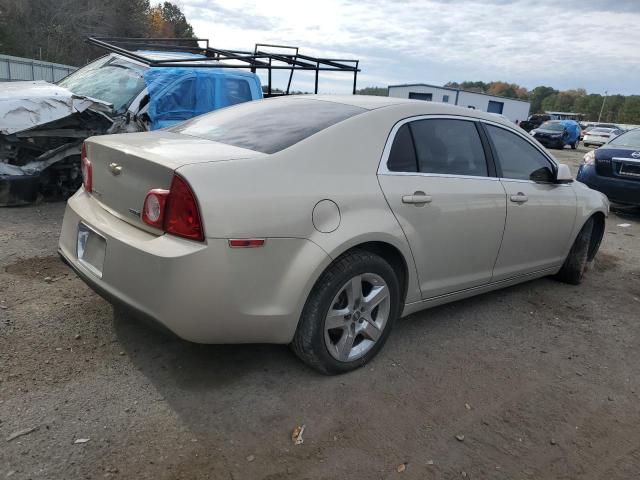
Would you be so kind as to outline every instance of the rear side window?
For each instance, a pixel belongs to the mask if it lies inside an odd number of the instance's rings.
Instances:
[[[197,137],[269,154],[275,153],[291,146],[335,124],[366,111],[362,108],[333,102],[315,100],[291,99],[282,101],[274,100],[248,102],[198,117],[169,129],[169,131]]]
[[[542,181],[551,181],[553,177],[553,172],[551,164],[541,152],[531,144],[517,135],[504,129],[490,125],[486,125],[487,130],[497,154],[502,170],[502,178]]]
[[[410,130],[409,124],[403,124],[397,132],[392,146],[387,164],[388,170],[394,172],[418,172],[416,155]]]
[[[488,176],[487,165],[481,140],[474,122],[454,119],[427,119],[411,122],[410,126],[415,145],[419,171],[425,173],[477,176]]]

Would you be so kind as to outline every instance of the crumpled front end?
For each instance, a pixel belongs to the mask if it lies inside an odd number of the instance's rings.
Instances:
[[[81,182],[79,159],[82,141],[87,137],[107,133],[114,121],[106,112],[111,112],[110,105],[95,99],[76,95],[64,88],[42,81],[4,83],[0,92],[0,206],[12,206],[33,203],[39,195],[66,198],[78,188]]]

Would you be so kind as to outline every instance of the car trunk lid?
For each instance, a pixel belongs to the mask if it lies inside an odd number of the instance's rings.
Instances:
[[[152,188],[169,189],[175,170],[182,166],[189,164],[231,160],[265,155],[258,152],[190,136],[166,132],[146,133],[102,136],[89,139],[86,143],[88,159],[92,166],[92,195],[106,209],[123,220],[149,231],[159,231],[141,222],[141,212],[146,195]]]

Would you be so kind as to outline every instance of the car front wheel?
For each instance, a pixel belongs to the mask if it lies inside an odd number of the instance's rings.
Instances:
[[[576,285],[580,284],[587,268],[588,262],[589,247],[594,227],[594,221],[591,217],[584,225],[578,234],[576,239],[561,269],[556,276],[560,281],[571,284]]]
[[[395,271],[382,257],[367,251],[355,250],[340,257],[325,271],[314,287],[307,301],[291,346],[294,352],[307,364],[325,374],[334,374],[346,372],[362,366],[377,354],[385,342],[400,311],[400,287]]]

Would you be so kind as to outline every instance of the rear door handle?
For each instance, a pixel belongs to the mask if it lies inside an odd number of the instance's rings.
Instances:
[[[413,204],[419,206],[421,206],[432,201],[432,196],[428,195],[421,191],[417,191],[412,195],[406,195],[402,197],[402,203],[409,204]]]
[[[511,201],[517,203],[524,203],[528,201],[528,196],[521,192],[519,192],[515,195],[511,195],[510,198]]]

